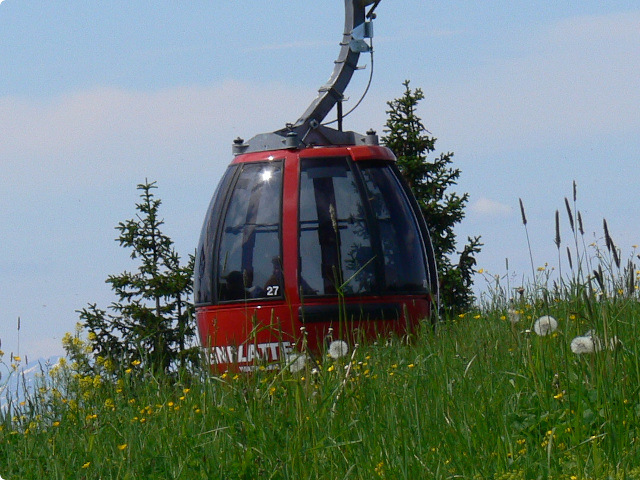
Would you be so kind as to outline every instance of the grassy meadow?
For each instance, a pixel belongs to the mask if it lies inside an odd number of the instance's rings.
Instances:
[[[40,384],[26,400],[13,402],[10,412],[0,416],[0,476],[5,479],[346,479],[640,479],[640,305],[637,292],[638,276],[632,261],[622,267],[615,246],[611,249],[607,232],[607,247],[581,246],[577,233],[572,265],[560,277],[547,266],[535,269],[532,283],[521,290],[508,285],[510,279],[484,273],[491,287],[474,311],[440,320],[434,329],[428,323],[411,339],[392,338],[359,345],[342,358],[325,357],[294,372],[286,365],[278,372],[259,370],[250,375],[225,374],[216,376],[194,372],[160,379],[132,364],[115,378],[104,361],[90,374],[81,364],[64,361],[40,378]],[[79,331],[64,338],[67,345],[80,352],[87,347]],[[4,358],[5,366],[15,372],[21,359]]]
[[[427,327],[409,344],[398,339],[360,346],[341,359],[326,359],[292,374],[287,368],[278,373],[259,371],[252,375],[188,376],[171,380],[152,378],[130,366],[119,381],[74,372],[73,365],[63,364],[47,375],[31,397],[13,407],[13,414],[4,417],[0,426],[0,474],[4,479],[133,478],[139,479],[362,478],[575,479],[640,478],[640,364],[638,358],[638,301],[626,297],[601,299],[557,299],[525,305],[514,311],[478,311],[441,323],[435,331]],[[590,330],[596,331],[593,351],[577,354],[572,351],[572,340]],[[541,337],[533,329],[534,320],[543,313],[558,319],[558,329]]]

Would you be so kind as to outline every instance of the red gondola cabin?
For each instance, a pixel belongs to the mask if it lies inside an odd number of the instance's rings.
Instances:
[[[328,84],[319,90],[319,95],[296,123],[278,131],[256,136],[246,144],[239,138],[234,145],[235,158],[219,183],[205,219],[197,251],[194,290],[199,336],[214,371],[236,370],[249,371],[259,367],[278,368],[292,361],[294,353],[322,353],[334,341],[342,355],[357,340],[391,332],[407,333],[429,315],[433,304],[437,302],[437,275],[429,233],[413,195],[401,178],[392,151],[379,145],[374,131],[365,136],[342,130],[342,95],[357,65],[360,52],[372,51],[364,39],[371,37],[373,12],[380,0],[345,0],[345,31],[338,60]],[[320,124],[328,111],[338,105],[338,130]],[[364,7],[373,4],[367,15]]]

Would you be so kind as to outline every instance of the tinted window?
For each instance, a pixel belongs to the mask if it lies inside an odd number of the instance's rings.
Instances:
[[[216,189],[211,201],[204,221],[196,254],[196,261],[194,273],[194,300],[196,304],[211,304],[214,300],[214,294],[213,279],[215,264],[214,255],[214,251],[217,234],[217,229],[222,216],[222,207],[231,182],[238,167],[232,164],[226,171]]]
[[[300,261],[301,289],[303,294],[336,294],[339,288],[346,294],[361,294],[373,291],[375,280],[375,255],[371,245],[371,237],[364,207],[354,175],[345,159],[303,159],[301,165],[300,192]]]
[[[255,298],[278,297],[282,295],[284,286],[282,277],[280,239],[282,188],[282,162],[244,164],[237,178],[227,208],[221,232],[218,254],[217,279],[219,300],[239,300]]]
[[[418,226],[403,189],[391,168],[380,165],[372,165],[361,168],[362,174],[367,191],[368,198],[377,221],[384,260],[385,284],[385,290],[402,291],[423,291],[426,286],[426,271],[423,244]]]
[[[301,160],[299,225],[300,257],[300,287],[303,295],[331,295],[341,291],[345,294],[372,294],[400,292],[423,293],[427,292],[426,258],[419,227],[405,192],[390,164],[385,162],[352,162],[345,158],[322,158]]]

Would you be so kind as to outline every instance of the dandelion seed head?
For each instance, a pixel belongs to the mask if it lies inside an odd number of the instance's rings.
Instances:
[[[595,345],[594,340],[592,336],[580,336],[572,339],[570,346],[573,353],[578,354],[582,354],[593,353],[595,350]]]
[[[304,369],[305,365],[306,365],[307,359],[306,355],[302,354],[293,354],[289,356],[288,360],[290,364],[288,369],[293,373],[299,372]]]
[[[536,320],[534,324],[533,329],[537,335],[541,336],[545,336],[551,334],[557,329],[558,325],[557,321],[553,316],[545,315]]]
[[[341,340],[335,340],[329,345],[328,354],[331,358],[337,359],[348,354],[349,349],[348,345],[345,341]]]

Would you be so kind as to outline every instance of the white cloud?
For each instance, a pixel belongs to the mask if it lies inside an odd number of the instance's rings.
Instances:
[[[513,210],[510,206],[503,204],[499,202],[485,197],[481,197],[476,201],[469,205],[469,209],[474,215],[493,217],[503,217],[510,216]]]
[[[264,131],[270,131],[283,127],[286,120],[295,121],[313,97],[313,90],[292,92],[283,85],[252,85],[242,82],[228,82],[208,87],[182,87],[147,93],[117,89],[101,88],[66,95],[47,102],[11,97],[0,98],[0,131],[4,132],[0,148],[2,183],[7,187],[51,184],[64,181],[66,189],[72,184],[103,182],[130,175],[139,180],[146,175],[153,177],[153,171],[170,171],[177,175],[192,174],[184,165],[196,163],[192,168],[202,168],[203,164],[225,168],[231,159],[231,143],[236,136],[247,138]]]

